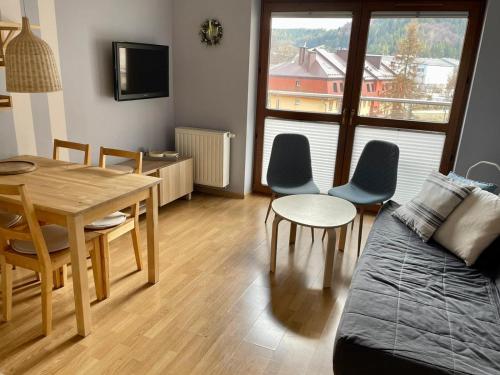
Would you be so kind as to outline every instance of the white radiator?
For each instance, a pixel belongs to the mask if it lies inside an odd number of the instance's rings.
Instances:
[[[175,140],[176,150],[180,156],[193,157],[194,180],[194,184],[223,188],[229,184],[230,160],[230,139],[235,136],[229,132],[217,130],[203,129],[184,127],[175,128]]]

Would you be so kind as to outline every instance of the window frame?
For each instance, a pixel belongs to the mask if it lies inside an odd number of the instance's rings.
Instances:
[[[288,0],[262,0],[260,30],[258,88],[254,151],[253,192],[271,193],[267,186],[261,184],[264,130],[264,122],[267,117],[301,121],[314,121],[340,124],[340,129],[333,186],[348,182],[355,130],[358,125],[368,126],[440,132],[446,135],[440,167],[442,174],[451,170],[455,159],[469,93],[484,20],[486,0],[461,0],[457,1],[445,0],[438,3],[431,0],[421,0],[417,3],[411,0],[389,1],[372,0],[350,1],[318,0],[314,1]],[[424,11],[443,12],[468,11],[469,17],[464,42],[461,62],[457,75],[457,80],[448,123],[437,123],[357,116],[361,94],[364,64],[370,21],[372,13],[381,11]],[[344,85],[341,113],[314,113],[271,109],[267,109],[267,83],[269,67],[269,53],[271,30],[271,17],[274,12],[323,12],[347,11],[352,13],[351,35],[347,68]]]

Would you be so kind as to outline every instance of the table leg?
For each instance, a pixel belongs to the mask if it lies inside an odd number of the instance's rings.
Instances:
[[[77,331],[80,336],[86,336],[90,334],[91,330],[91,324],[90,305],[87,270],[87,262],[86,258],[87,252],[84,230],[83,217],[81,216],[67,217],[67,225],[70,249],[72,267],[73,285],[75,304],[75,309],[77,324]]]
[[[339,248],[339,252],[343,252],[345,248],[346,237],[347,233],[348,224],[343,226],[340,229]]]
[[[297,225],[298,224],[292,223],[291,223],[290,227],[290,231],[289,244],[291,245],[295,244],[296,239]]]
[[[336,239],[336,232],[334,228],[327,229],[328,235],[327,250],[324,275],[323,288],[329,288],[331,287],[333,268],[335,251]]]
[[[158,188],[155,186],[149,189],[149,197],[146,201],[147,236],[148,267],[148,280],[150,284],[156,284],[159,280],[159,249],[158,226]]]
[[[282,219],[279,215],[275,214],[275,215],[272,226],[271,252],[270,267],[270,272],[275,274],[276,264],[277,242],[278,238],[278,228],[279,224]]]

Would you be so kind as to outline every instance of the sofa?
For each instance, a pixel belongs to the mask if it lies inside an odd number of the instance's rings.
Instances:
[[[390,214],[399,206],[391,201],[383,206],[375,221],[363,253],[358,262],[337,332],[334,346],[333,365],[335,375],[368,374],[402,374],[406,375],[419,374],[500,374],[500,243],[499,238],[484,252],[473,267],[467,267],[463,261],[433,241],[425,243],[402,223]]]

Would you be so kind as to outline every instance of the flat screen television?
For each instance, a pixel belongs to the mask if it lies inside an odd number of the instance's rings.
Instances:
[[[114,76],[114,96],[117,101],[131,100],[169,96],[169,47],[161,45],[121,42],[113,42]]]

